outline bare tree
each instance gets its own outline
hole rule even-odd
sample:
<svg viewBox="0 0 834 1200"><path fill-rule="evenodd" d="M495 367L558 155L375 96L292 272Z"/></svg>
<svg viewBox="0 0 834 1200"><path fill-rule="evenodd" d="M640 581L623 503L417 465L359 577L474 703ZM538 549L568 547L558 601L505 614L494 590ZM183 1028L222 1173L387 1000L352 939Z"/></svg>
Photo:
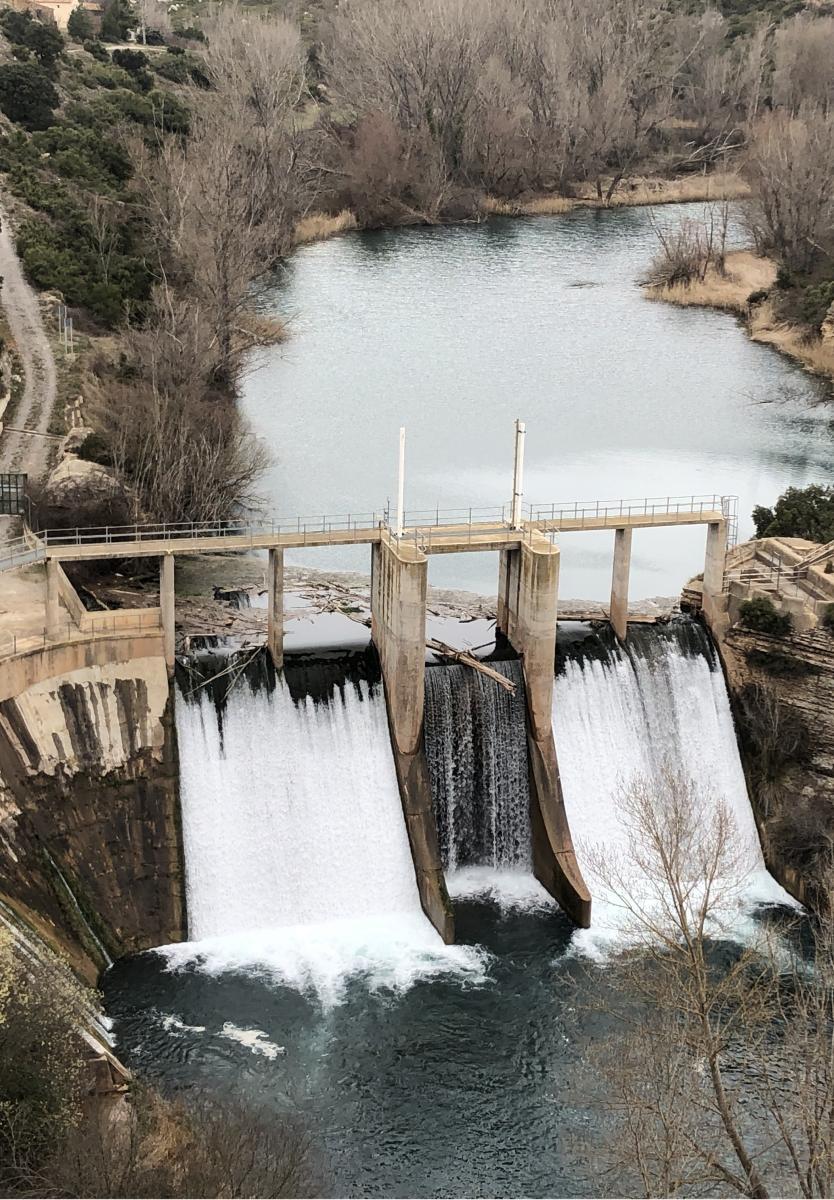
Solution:
<svg viewBox="0 0 834 1200"><path fill-rule="evenodd" d="M795 116L779 111L762 118L752 131L747 162L747 173L754 197L745 214L749 227L758 245L772 253L790 270L802 273L811 271L817 263L830 258L834 244L834 190L830 187L834 173L834 115L812 105L802 105Z"/></svg>
<svg viewBox="0 0 834 1200"><path fill-rule="evenodd" d="M780 25L773 37L773 102L793 116L798 114L801 108L808 103L816 104L826 113L834 103L834 17L801 13Z"/></svg>
<svg viewBox="0 0 834 1200"><path fill-rule="evenodd" d="M766 937L732 956L715 957L713 941L731 936L751 859L728 808L689 779L669 769L658 779L634 779L620 799L628 839L618 855L593 850L591 874L623 912L628 948L619 958L612 987L629 1002L619 1005L627 1024L625 1036L615 1035L596 1057L606 1076L605 1101L618 1117L613 1156L626 1165L646 1195L704 1194L828 1196L834 1182L834 966L831 933L819 927L811 961L790 954L788 941Z"/></svg>
<svg viewBox="0 0 834 1200"><path fill-rule="evenodd" d="M681 284L687 286L695 281L703 282L710 268L722 274L725 268L726 246L729 223L729 206L725 201L705 205L701 218L683 218L668 228L655 221L654 228L659 244L659 250L641 281L644 285L656 287L670 287Z"/></svg>
<svg viewBox="0 0 834 1200"><path fill-rule="evenodd" d="M270 269L290 244L293 226L303 201L303 186L309 183L299 151L295 112L304 86L303 55L298 32L281 19L259 21L245 16L235 7L222 7L208 24L209 40L205 61L210 90L193 89L191 130L186 140L161 132L152 147L135 137L129 145L147 222L153 228L158 249L157 269L160 281L192 296L212 332L210 344L216 379L234 383L254 280Z"/></svg>

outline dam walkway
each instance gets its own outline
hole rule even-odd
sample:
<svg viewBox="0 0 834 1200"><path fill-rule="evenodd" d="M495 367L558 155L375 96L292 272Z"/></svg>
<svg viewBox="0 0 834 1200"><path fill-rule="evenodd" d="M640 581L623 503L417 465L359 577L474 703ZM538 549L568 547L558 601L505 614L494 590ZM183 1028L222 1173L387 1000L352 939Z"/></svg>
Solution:
<svg viewBox="0 0 834 1200"><path fill-rule="evenodd" d="M21 537L7 544L0 556L0 572L49 559L68 561L142 557L172 554L378 544L386 534L394 535L388 506L379 512L215 522L153 524L49 529L36 533L27 530ZM400 540L427 554L508 549L539 536L581 531L653 528L728 522L730 534L734 523L735 497L712 495L523 505L519 524L511 523L512 507L405 511Z"/></svg>

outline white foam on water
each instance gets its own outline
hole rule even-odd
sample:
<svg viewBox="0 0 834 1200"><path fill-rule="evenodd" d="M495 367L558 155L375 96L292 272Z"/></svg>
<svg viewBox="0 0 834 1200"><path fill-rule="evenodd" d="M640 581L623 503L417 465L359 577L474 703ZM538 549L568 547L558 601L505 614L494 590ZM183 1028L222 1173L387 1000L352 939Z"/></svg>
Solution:
<svg viewBox="0 0 834 1200"><path fill-rule="evenodd" d="M404 992L419 981L447 975L471 986L487 982L490 957L481 947L445 946L421 912L417 914L370 917L362 920L336 921L321 924L257 930L164 947L170 969L193 966L210 975L234 971L262 978L275 984L314 994L325 1009L340 1003L350 979L361 979L368 991Z"/></svg>
<svg viewBox="0 0 834 1200"><path fill-rule="evenodd" d="M544 910L556 908L556 903L528 869L498 869L487 866L468 866L447 872L446 879L449 895L454 899L464 899L477 898L491 901L503 910Z"/></svg>
<svg viewBox="0 0 834 1200"><path fill-rule="evenodd" d="M220 1031L220 1036L228 1040L234 1041L249 1049L253 1054L260 1055L272 1060L285 1053L285 1047L278 1045L270 1040L264 1031L257 1029L247 1029L239 1027L230 1022L225 1022Z"/></svg>
<svg viewBox="0 0 834 1200"><path fill-rule="evenodd" d="M327 704L295 703L281 679L272 692L253 692L244 681L231 693L222 716L222 737L214 704L205 692L190 702L179 696L176 709L190 942L161 948L172 970L191 965L210 973L235 970L256 973L287 985L315 992L323 1004L337 1003L350 976L363 975L373 987L405 988L420 978L448 972L475 983L484 979L485 955L475 948L446 947L421 910L400 800L381 689L349 684Z"/></svg>
<svg viewBox="0 0 834 1200"><path fill-rule="evenodd" d="M166 1032L181 1033L203 1033L207 1031L205 1026L187 1024L174 1014L161 1014L160 1019L162 1025Z"/></svg>
<svg viewBox="0 0 834 1200"><path fill-rule="evenodd" d="M669 766L694 780L705 805L705 821L723 800L733 817L737 876L724 881L727 911L721 913L721 931L743 941L754 935L754 913L759 904L795 904L766 870L740 759L726 687L719 666L712 666L705 655L686 653L673 639L658 637L646 656L615 651L609 660L568 661L556 681L553 704L554 729L566 808L580 866L592 895L592 928L574 933L573 948L600 960L623 946L631 919L606 880L594 873L594 856L601 853L627 877L631 894L651 907L655 883L637 868L630 847L630 833L621 809L622 793L636 777L660 782L663 770Z"/></svg>

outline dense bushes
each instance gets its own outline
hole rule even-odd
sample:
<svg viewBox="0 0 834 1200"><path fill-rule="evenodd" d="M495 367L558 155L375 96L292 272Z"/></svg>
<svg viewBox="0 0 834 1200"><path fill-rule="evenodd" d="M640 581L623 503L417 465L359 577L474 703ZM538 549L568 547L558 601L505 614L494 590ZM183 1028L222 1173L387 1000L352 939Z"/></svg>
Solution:
<svg viewBox="0 0 834 1200"><path fill-rule="evenodd" d="M11 63L0 66L0 110L12 121L29 130L44 130L54 121L53 113L59 102L59 96L51 81L41 68L29 63Z"/></svg>
<svg viewBox="0 0 834 1200"><path fill-rule="evenodd" d="M67 25L67 33L73 40L83 43L94 38L95 30L93 22L89 12L79 5L70 14Z"/></svg>
<svg viewBox="0 0 834 1200"><path fill-rule="evenodd" d="M146 263L132 252L130 226L125 224L98 231L93 224L72 214L54 224L37 219L24 222L18 231L17 246L27 275L39 288L60 290L67 304L83 306L107 325L117 324L132 310L136 314L150 294L150 277Z"/></svg>
<svg viewBox="0 0 834 1200"><path fill-rule="evenodd" d="M752 513L757 537L797 537L824 544L834 539L834 486L813 484L803 488L788 488L779 498L773 508L757 506Z"/></svg>
<svg viewBox="0 0 834 1200"><path fill-rule="evenodd" d="M64 47L64 38L55 26L35 20L30 12L5 9L0 14L0 28L12 44L25 47L45 70L51 73Z"/></svg>
<svg viewBox="0 0 834 1200"><path fill-rule="evenodd" d="M755 597L749 600L744 601L740 607L740 617L741 623L744 627L753 631L776 636L784 636L790 633L792 629L792 620L790 615L778 613L771 601L764 597Z"/></svg>

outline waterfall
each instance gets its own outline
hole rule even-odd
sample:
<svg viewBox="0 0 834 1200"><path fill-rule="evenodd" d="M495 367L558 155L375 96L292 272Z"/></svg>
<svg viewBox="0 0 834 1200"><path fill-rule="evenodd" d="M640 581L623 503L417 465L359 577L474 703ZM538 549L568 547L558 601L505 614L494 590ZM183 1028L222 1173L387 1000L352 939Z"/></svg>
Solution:
<svg viewBox="0 0 834 1200"><path fill-rule="evenodd" d="M434 808L442 856L450 893L456 896L490 892L499 900L516 902L541 901L545 895L532 878L532 861L524 681L521 665L517 660L490 664L517 686L514 695L487 676L460 665L428 667L426 674L425 739Z"/></svg>
<svg viewBox="0 0 834 1200"><path fill-rule="evenodd" d="M195 962L205 970L260 969L298 988L313 987L325 1001L337 999L347 975L366 969L388 984L409 983L414 975L451 966L474 967L476 955L444 945L422 913L398 790L381 687L361 677L329 689L329 699L293 698L289 682L253 671L242 676L221 705L207 688L178 696L176 710L190 943L165 949L174 966Z"/></svg>
<svg viewBox="0 0 834 1200"><path fill-rule="evenodd" d="M766 871L740 759L725 681L706 632L694 622L682 621L666 627L630 631L626 650L610 640L595 637L561 648L553 705L554 730L565 801L578 858L593 896L592 929L575 935L575 942L591 953L602 953L621 938L625 915L599 877L595 878L593 856L598 850L622 863L628 858L629 840L620 805L623 789L636 777L657 781L667 764L694 780L707 803L725 802L734 820L740 878L728 883L728 892L738 883L737 909L731 915L739 931L750 926L750 916L757 903L792 903ZM636 894L646 895L649 882L635 870L630 882Z"/></svg>

